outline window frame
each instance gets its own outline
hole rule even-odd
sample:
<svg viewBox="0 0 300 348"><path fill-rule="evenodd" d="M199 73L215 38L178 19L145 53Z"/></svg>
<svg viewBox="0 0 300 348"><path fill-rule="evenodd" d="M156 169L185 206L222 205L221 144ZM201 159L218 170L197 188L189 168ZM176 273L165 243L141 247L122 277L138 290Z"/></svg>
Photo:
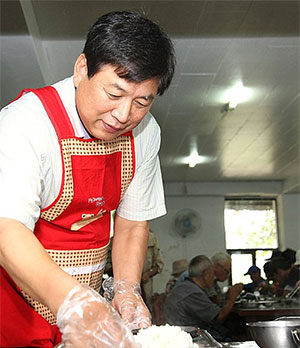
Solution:
<svg viewBox="0 0 300 348"><path fill-rule="evenodd" d="M256 201L271 200L275 202L275 208L276 224L277 244L277 248L261 247L257 248L237 249L226 249L226 238L225 217L224 220L224 227L225 247L227 253L231 256L234 254L251 254L252 258L252 264L256 266L256 251L270 251L272 252L276 250L280 250L280 234L279 225L280 227L279 219L278 202L277 197L271 196L263 196L259 197L255 196L256 197L250 196L232 196L224 198L224 214L225 216L226 201L232 200L233 201L248 201L246 200ZM230 286L232 284L232 275L231 272L228 281Z"/></svg>

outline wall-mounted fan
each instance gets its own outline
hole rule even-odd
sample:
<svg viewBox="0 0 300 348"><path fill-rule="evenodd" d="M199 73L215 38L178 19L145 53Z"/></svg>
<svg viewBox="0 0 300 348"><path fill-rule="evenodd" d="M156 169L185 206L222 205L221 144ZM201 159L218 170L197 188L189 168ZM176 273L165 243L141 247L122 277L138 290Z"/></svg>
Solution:
<svg viewBox="0 0 300 348"><path fill-rule="evenodd" d="M174 232L178 235L183 238L186 238L191 236L197 232L200 228L200 217L197 211L196 211L192 209L184 209L180 210L176 213L174 218L173 223Z"/></svg>

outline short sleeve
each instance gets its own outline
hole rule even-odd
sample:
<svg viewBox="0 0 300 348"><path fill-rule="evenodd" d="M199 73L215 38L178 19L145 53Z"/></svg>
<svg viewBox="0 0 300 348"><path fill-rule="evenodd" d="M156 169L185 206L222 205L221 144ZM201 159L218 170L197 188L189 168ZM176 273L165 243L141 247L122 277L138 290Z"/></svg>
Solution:
<svg viewBox="0 0 300 348"><path fill-rule="evenodd" d="M1 110L0 118L0 216L14 219L20 222L33 231L36 223L40 215L40 211L54 201L58 194L61 182L62 172L59 144L55 131L48 117L46 112L37 96L32 93L28 93Z"/></svg>
<svg viewBox="0 0 300 348"><path fill-rule="evenodd" d="M0 115L0 212L0 216L14 219L19 221L32 230L39 216L41 203L40 198L43 183L41 171L41 165L39 161L39 156L34 145L34 135L31 131L27 132L23 129L29 128L18 114L22 112L16 107L11 107L10 110L3 110Z"/></svg>

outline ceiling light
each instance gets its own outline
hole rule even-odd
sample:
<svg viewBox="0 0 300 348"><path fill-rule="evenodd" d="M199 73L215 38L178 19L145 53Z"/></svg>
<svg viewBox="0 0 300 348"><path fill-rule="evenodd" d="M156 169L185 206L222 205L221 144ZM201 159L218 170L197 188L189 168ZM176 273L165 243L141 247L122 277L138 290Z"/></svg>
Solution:
<svg viewBox="0 0 300 348"><path fill-rule="evenodd" d="M223 106L222 111L228 112L231 111L235 110L236 107L238 103L234 101L231 101L227 103Z"/></svg>
<svg viewBox="0 0 300 348"><path fill-rule="evenodd" d="M190 168L194 168L197 164L209 162L211 161L211 158L208 156L201 156L196 152L193 153L185 159L185 163L189 165Z"/></svg>
<svg viewBox="0 0 300 348"><path fill-rule="evenodd" d="M241 81L237 81L235 85L224 93L223 100L225 104L226 102L227 111L234 110L239 103L247 101L250 97L252 93L251 89L243 86L243 82Z"/></svg>
<svg viewBox="0 0 300 348"><path fill-rule="evenodd" d="M190 168L192 168L196 166L197 164L202 163L203 163L203 156L201 156L194 154L196 155L190 155L192 156L188 157L188 164Z"/></svg>
<svg viewBox="0 0 300 348"><path fill-rule="evenodd" d="M189 156L183 157L177 157L174 161L175 163L180 164L188 164L190 168L193 168L198 164L206 163L211 162L216 160L216 158L211 156L202 156L198 154L197 141L197 136L190 136L189 140L190 142L191 151Z"/></svg>

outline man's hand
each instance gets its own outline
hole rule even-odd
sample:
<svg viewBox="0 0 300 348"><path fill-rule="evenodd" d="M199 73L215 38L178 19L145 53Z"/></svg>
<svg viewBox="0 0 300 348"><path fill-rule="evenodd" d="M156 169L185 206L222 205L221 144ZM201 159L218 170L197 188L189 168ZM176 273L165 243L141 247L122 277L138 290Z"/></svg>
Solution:
<svg viewBox="0 0 300 348"><path fill-rule="evenodd" d="M72 289L60 307L57 314L57 323L62 335L66 348L80 348L84 347L89 348L95 347L108 348L135 348L134 339L132 334L129 329L125 326L118 314L106 300L96 292L86 285L78 285Z"/></svg>
<svg viewBox="0 0 300 348"><path fill-rule="evenodd" d="M230 287L227 293L227 300L232 301L234 302L243 289L243 284L239 283L232 286Z"/></svg>
<svg viewBox="0 0 300 348"><path fill-rule="evenodd" d="M238 283L234 285L233 286L238 293L240 294L243 289L244 285L243 283Z"/></svg>
<svg viewBox="0 0 300 348"><path fill-rule="evenodd" d="M127 327L131 330L139 328L145 328L151 325L151 315L140 294L140 288L139 284L129 283L131 282L120 280L116 280L114 283L114 296L112 302L113 307L119 312L123 321Z"/></svg>
<svg viewBox="0 0 300 348"><path fill-rule="evenodd" d="M144 272L142 275L142 283L145 283L143 284L147 283L150 279L151 277L149 269L148 271Z"/></svg>
<svg viewBox="0 0 300 348"><path fill-rule="evenodd" d="M154 265L153 267L144 272L143 271L142 278L142 283L147 283L150 279L151 278L156 275L159 271L159 267L158 265Z"/></svg>

